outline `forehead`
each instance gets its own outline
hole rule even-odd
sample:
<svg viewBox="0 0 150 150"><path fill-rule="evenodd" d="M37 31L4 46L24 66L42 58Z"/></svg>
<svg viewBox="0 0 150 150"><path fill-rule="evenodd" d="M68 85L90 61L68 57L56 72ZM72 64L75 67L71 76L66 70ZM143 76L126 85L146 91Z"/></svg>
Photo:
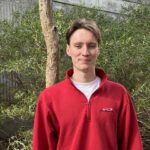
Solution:
<svg viewBox="0 0 150 150"><path fill-rule="evenodd" d="M70 39L70 43L83 42L96 42L97 44L97 40L92 32L88 30L84 29L78 29L71 35Z"/></svg>

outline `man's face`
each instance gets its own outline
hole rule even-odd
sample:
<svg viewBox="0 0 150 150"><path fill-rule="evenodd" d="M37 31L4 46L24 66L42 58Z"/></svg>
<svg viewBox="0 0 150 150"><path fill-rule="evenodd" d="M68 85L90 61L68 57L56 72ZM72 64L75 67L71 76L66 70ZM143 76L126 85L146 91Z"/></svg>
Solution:
<svg viewBox="0 0 150 150"><path fill-rule="evenodd" d="M67 45L67 52L68 56L70 56L72 60L74 70L87 71L89 71L95 69L96 60L99 53L98 43L95 37L92 32L89 31L85 29L77 29L72 35L70 39L70 43L71 44Z"/></svg>

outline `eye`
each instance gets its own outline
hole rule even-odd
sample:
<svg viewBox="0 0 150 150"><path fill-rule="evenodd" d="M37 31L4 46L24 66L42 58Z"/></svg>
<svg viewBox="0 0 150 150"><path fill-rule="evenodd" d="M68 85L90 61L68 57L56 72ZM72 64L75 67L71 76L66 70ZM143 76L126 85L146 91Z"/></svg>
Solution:
<svg viewBox="0 0 150 150"><path fill-rule="evenodd" d="M93 49L97 47L97 45L95 44L90 44L87 46L91 49Z"/></svg>
<svg viewBox="0 0 150 150"><path fill-rule="evenodd" d="M75 44L74 46L78 49L80 49L82 46L79 44Z"/></svg>

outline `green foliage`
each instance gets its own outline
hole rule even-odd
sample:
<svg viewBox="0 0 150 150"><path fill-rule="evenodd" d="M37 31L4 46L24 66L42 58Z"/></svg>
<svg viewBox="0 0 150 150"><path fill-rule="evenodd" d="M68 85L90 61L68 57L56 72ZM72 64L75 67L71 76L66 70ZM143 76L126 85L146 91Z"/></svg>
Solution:
<svg viewBox="0 0 150 150"><path fill-rule="evenodd" d="M150 86L149 84L150 80L149 76L150 66L150 36L149 32L150 22L150 6L141 5L140 7L125 9L123 13L125 15L114 18L108 16L100 10L90 9L78 7L74 7L73 9L68 9L65 11L61 10L55 11L55 18L59 36L60 62L60 79L64 79L65 70L72 66L70 60L66 55L65 51L66 47L65 34L67 29L74 19L84 17L95 20L102 31L102 43L100 46L100 56L97 63L97 66L104 68L111 80L121 83L127 87L133 96L135 104L143 140L145 150L148 150L150 141L148 141L150 133L150 99L149 95L150 91ZM20 74L19 79L19 84L18 88L14 90L14 103L9 105L5 101L0 104L0 119L7 117L14 118L16 117L27 120L33 119L37 96L40 90L44 88L45 76L46 49L42 33L41 32L40 22L38 12L38 7L35 7L35 9L29 10L22 16L18 14L15 17L13 23L4 22L0 22L0 26L1 30L0 35L0 72L6 72L10 73L14 71ZM25 150L31 149L31 139L32 135L31 130L21 130L7 140L8 145L8 149Z"/></svg>
<svg viewBox="0 0 150 150"><path fill-rule="evenodd" d="M109 59L105 59L110 62L112 62L110 64L111 72L109 69L111 76L111 78L116 81L120 82L127 86L130 91L136 88L138 82L147 82L148 79L149 67L150 52L149 49L150 43L148 39L150 38L150 35L148 31L148 27L150 24L149 19L150 15L150 11L148 12L147 13L148 7L139 7L139 8L128 10L129 13L125 17L118 21L117 25L114 24L117 24L112 22L112 26L109 28L104 29L105 34L104 35L102 52L104 48L105 54L106 55L101 55L105 57L110 56ZM143 21L143 17L147 17L148 18ZM106 63L104 67L104 68L108 68ZM104 60L103 60L99 62L101 65Z"/></svg>
<svg viewBox="0 0 150 150"><path fill-rule="evenodd" d="M12 150L30 150L31 148L32 140L31 136L32 138L32 132L30 129L29 131L18 133L18 135L12 136L8 141L9 144L7 149Z"/></svg>
<svg viewBox="0 0 150 150"><path fill-rule="evenodd" d="M43 79L41 83L41 75L42 77L44 71L43 64L45 63L46 49L44 44L43 35L42 35L40 26L39 17L37 11L37 7L33 10L29 11L23 16L17 16L12 23L5 22L1 22L0 25L1 30L0 39L1 46L0 49L1 53L0 58L0 72L5 72L3 71L10 72L14 71L20 73L21 73L24 79L23 82L28 82L28 83L24 83L24 85L30 83L31 87L33 82L35 88L39 88L39 80L37 79L40 79L40 84L45 81ZM16 20L20 20L19 24L18 22L17 24Z"/></svg>
<svg viewBox="0 0 150 150"><path fill-rule="evenodd" d="M1 27L0 36L0 73L4 73L7 72L7 74L15 73L15 77L13 82L16 82L17 87L11 87L7 89L12 91L13 100L12 104L11 100L1 96L3 98L3 102L0 103L0 121L5 120L4 121L8 118L19 118L22 120L33 120L35 107L36 102L39 91L45 86L45 79L44 75L45 73L46 53L46 49L43 37L41 30L38 12L38 7L35 7L34 9L27 11L24 15L16 14L12 23L6 21L0 22L0 29ZM20 150L31 149L31 132L28 131L26 126L24 127L20 126L20 131L13 136L8 139L9 142L5 141L5 143L8 143L8 149L16 149ZM7 87L6 83L3 84L0 89L3 91L3 86Z"/></svg>

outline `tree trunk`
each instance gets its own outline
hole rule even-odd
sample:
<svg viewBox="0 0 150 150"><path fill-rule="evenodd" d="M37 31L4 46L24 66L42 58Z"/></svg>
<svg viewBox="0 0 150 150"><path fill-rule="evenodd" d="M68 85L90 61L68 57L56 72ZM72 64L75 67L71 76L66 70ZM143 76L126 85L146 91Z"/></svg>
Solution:
<svg viewBox="0 0 150 150"><path fill-rule="evenodd" d="M50 86L56 82L58 81L58 47L58 39L56 27L54 23L53 12L53 6L52 0L39 0L39 11L41 23L42 28L42 32L43 32L46 45L47 49L47 55L46 72L46 87Z"/></svg>

